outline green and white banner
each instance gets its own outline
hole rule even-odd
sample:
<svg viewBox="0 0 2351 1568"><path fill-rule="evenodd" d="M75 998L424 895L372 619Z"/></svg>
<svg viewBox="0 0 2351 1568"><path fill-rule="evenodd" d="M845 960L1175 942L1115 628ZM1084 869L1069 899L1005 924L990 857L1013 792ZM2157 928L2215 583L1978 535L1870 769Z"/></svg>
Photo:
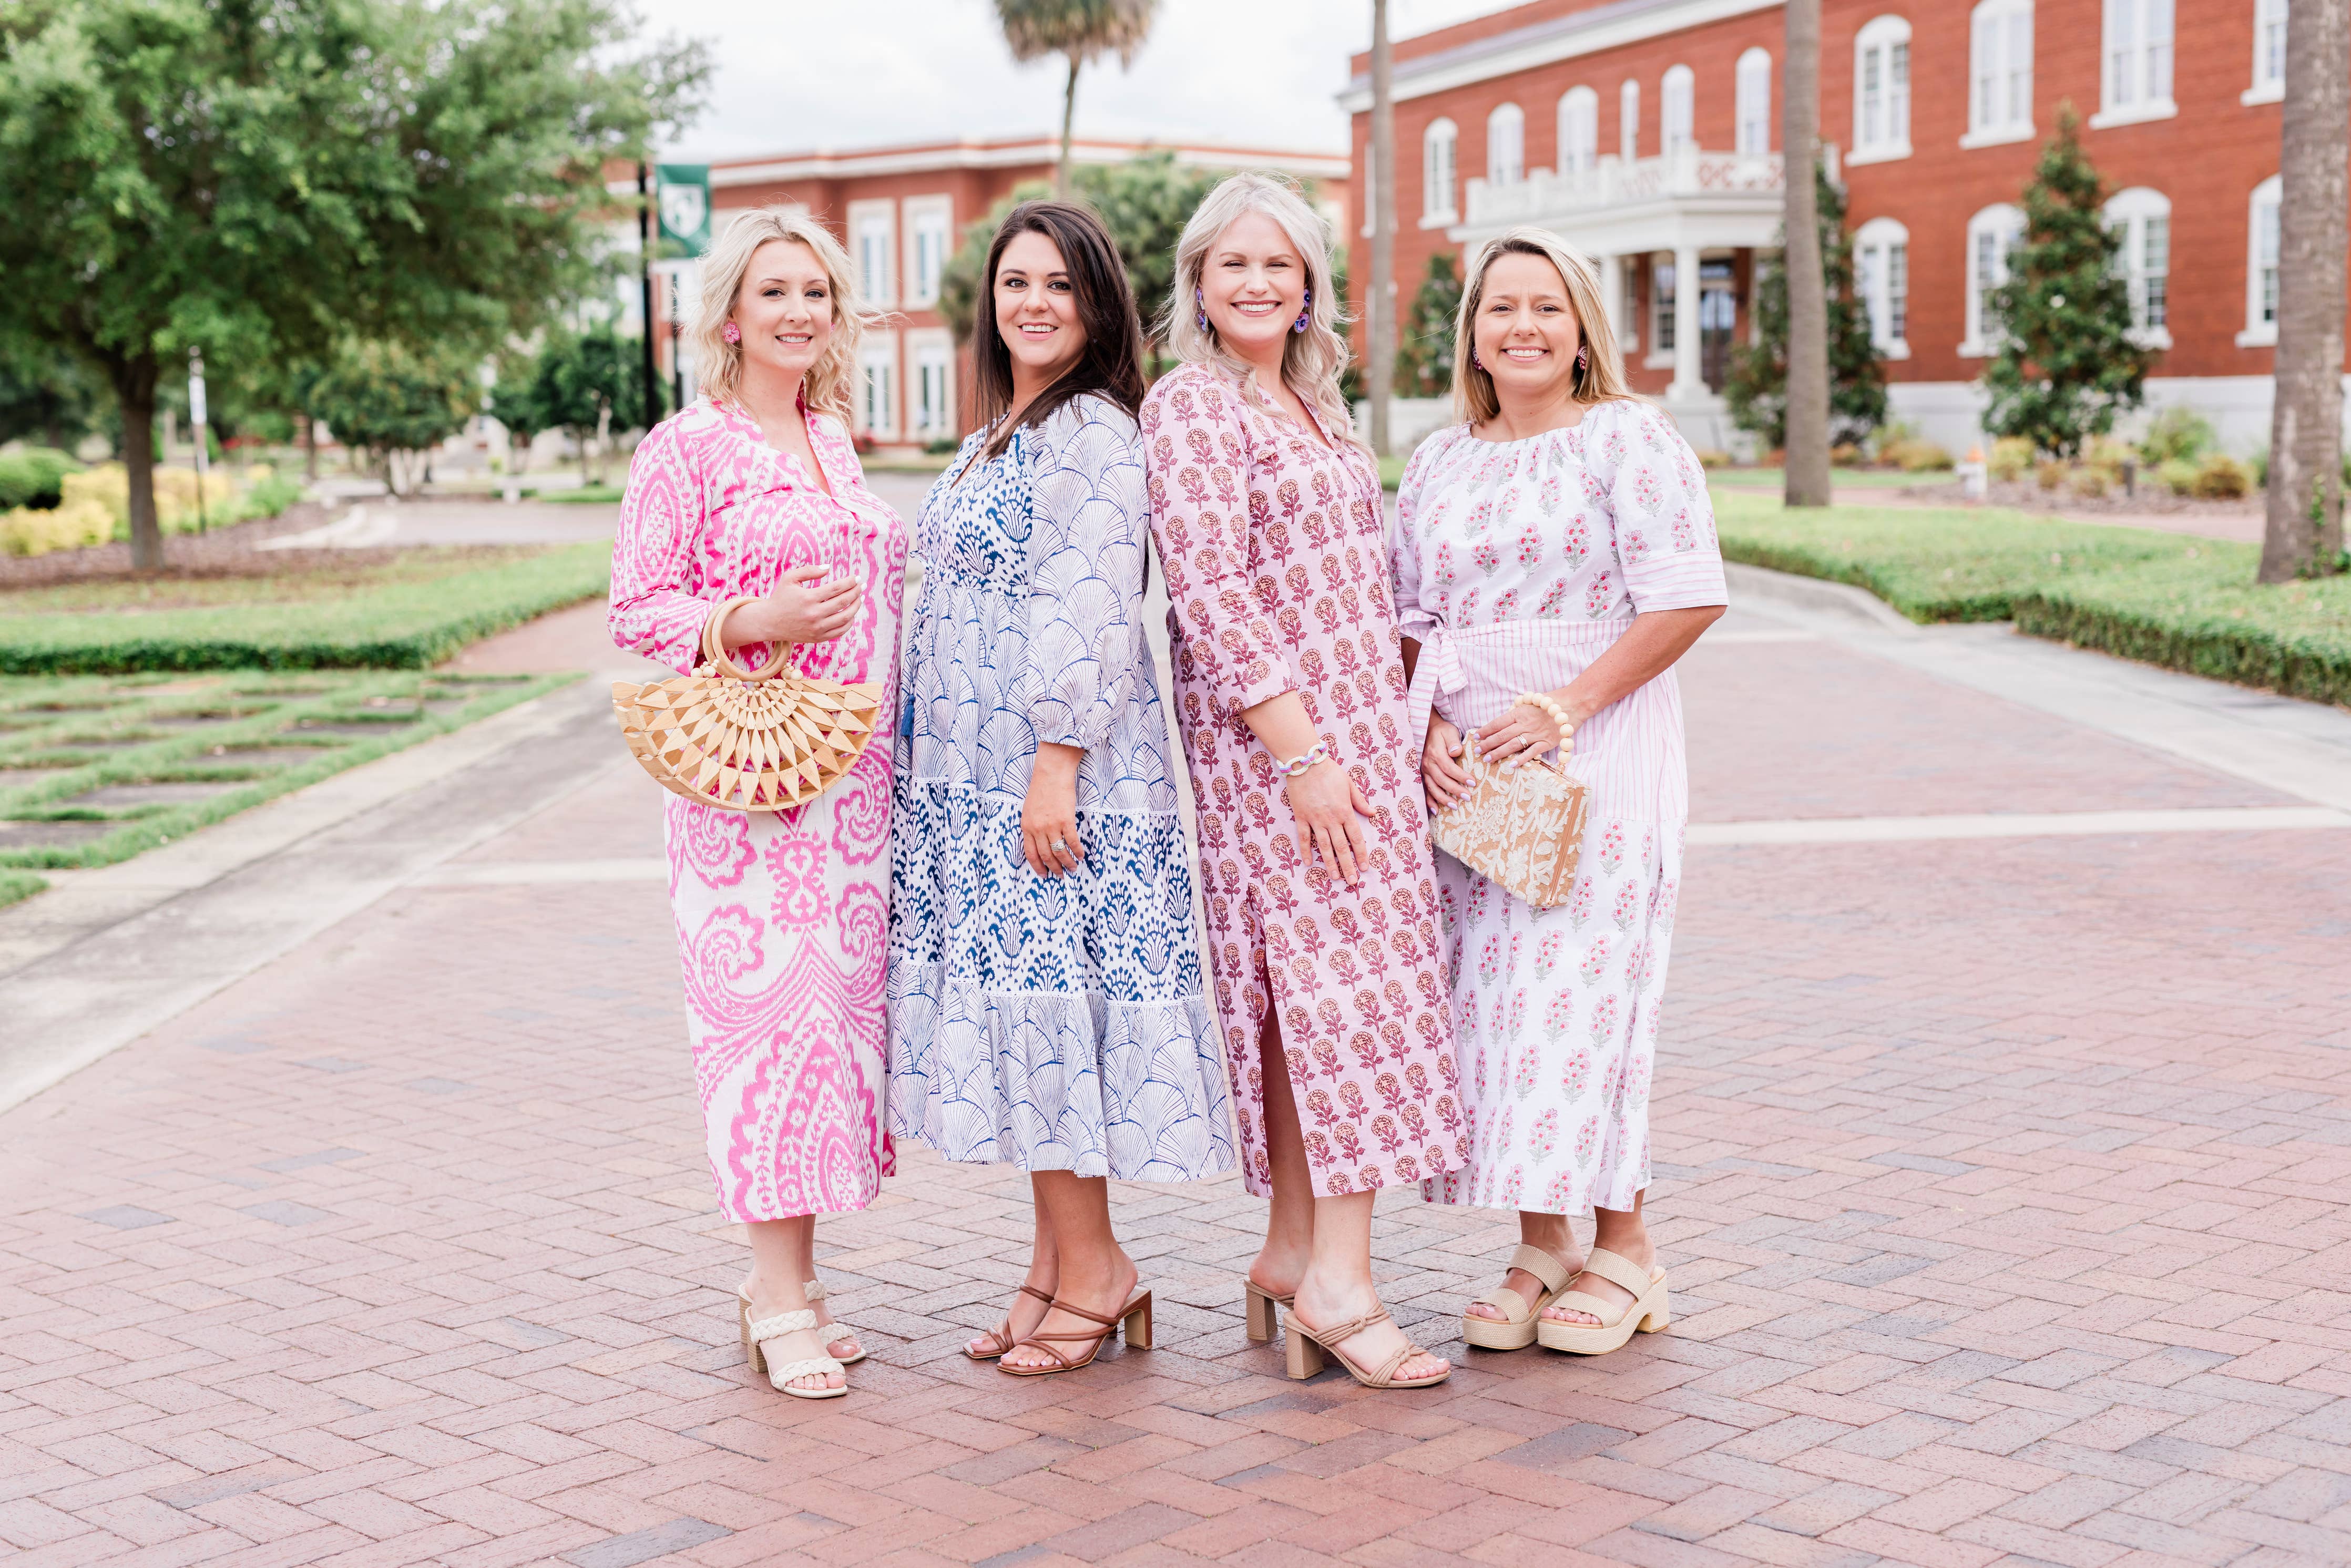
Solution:
<svg viewBox="0 0 2351 1568"><path fill-rule="evenodd" d="M708 165L657 164L658 212L662 254L666 257L698 257L706 252L710 242L711 203Z"/></svg>

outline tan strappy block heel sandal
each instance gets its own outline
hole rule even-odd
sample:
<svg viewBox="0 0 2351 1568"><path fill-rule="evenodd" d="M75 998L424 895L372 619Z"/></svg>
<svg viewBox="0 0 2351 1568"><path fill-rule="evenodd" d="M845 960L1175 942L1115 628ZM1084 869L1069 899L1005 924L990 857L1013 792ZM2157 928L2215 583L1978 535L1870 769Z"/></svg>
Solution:
<svg viewBox="0 0 2351 1568"><path fill-rule="evenodd" d="M985 1351L975 1351L967 1346L964 1352L968 1358L977 1361L998 1359L1018 1343L1012 1334L1010 1315L1008 1312L1002 1323L982 1337L994 1343L995 1348ZM1050 1294L1025 1283L1019 1288L1019 1294L1029 1296L1046 1303L1050 1311L1053 1299Z"/></svg>
<svg viewBox="0 0 2351 1568"><path fill-rule="evenodd" d="M836 1358L844 1368L866 1360L870 1353L852 1331L837 1321L828 1326L836 1332L826 1337L826 1347L829 1354L833 1345L845 1339L855 1340L859 1346L855 1355ZM738 1286L738 1313L744 1346L748 1353L754 1343L751 1336L752 1306L748 1294ZM824 1300L829 1293L821 1281L810 1281L804 1285L804 1297L810 1304Z"/></svg>
<svg viewBox="0 0 2351 1568"><path fill-rule="evenodd" d="M1567 1323L1543 1317L1537 1324L1537 1342L1548 1348L1581 1354L1602 1354L1623 1346L1635 1332L1656 1333L1669 1325L1669 1298L1667 1271L1660 1268L1653 1277L1628 1260L1610 1250L1594 1249L1586 1259L1584 1270L1623 1289L1636 1298L1630 1303L1605 1302L1583 1291L1570 1291L1551 1304L1562 1309L1583 1312L1598 1320L1595 1324Z"/></svg>
<svg viewBox="0 0 2351 1568"><path fill-rule="evenodd" d="M1465 1312L1460 1319L1460 1336L1468 1345L1502 1352L1528 1347L1535 1343L1540 1314L1565 1290L1573 1275L1550 1253L1523 1242L1513 1252L1508 1269L1524 1271L1537 1279L1542 1289L1531 1304L1515 1290L1501 1284L1477 1300L1496 1308L1504 1315L1499 1320Z"/></svg>
<svg viewBox="0 0 2351 1568"><path fill-rule="evenodd" d="M845 1371L841 1363L829 1354L777 1362L767 1356L763 1343L802 1330L817 1331L816 1313L801 1309L748 1322L747 1328L749 1366L756 1373L765 1372L775 1388L793 1397L804 1399L828 1399L845 1396L847 1386L804 1388L792 1385L795 1378Z"/></svg>
<svg viewBox="0 0 2351 1568"><path fill-rule="evenodd" d="M1290 1307L1295 1294L1277 1295L1245 1276L1245 1311L1247 1337L1253 1343L1268 1343L1273 1338L1279 1326L1278 1308Z"/></svg>
<svg viewBox="0 0 2351 1568"><path fill-rule="evenodd" d="M1076 1371L1091 1364L1105 1340L1123 1328L1126 1343L1130 1349L1145 1350L1152 1348L1152 1295L1147 1290L1134 1298L1114 1316L1104 1316L1054 1300L1048 1311L1059 1310L1102 1325L1097 1330L1049 1334L1035 1333L1017 1343L1020 1348L1033 1346L1054 1357L1057 1365L1036 1367L1008 1365L998 1360L998 1371L1014 1376L1040 1376ZM1082 1342L1088 1345L1082 1357L1072 1361L1051 1342Z"/></svg>
<svg viewBox="0 0 2351 1568"><path fill-rule="evenodd" d="M1290 1379L1303 1381L1322 1372L1325 1354L1333 1358L1363 1386L1376 1389L1403 1389L1433 1386L1449 1378L1451 1366L1435 1376L1417 1380L1397 1380L1393 1375L1397 1368L1416 1355L1426 1354L1422 1347L1409 1341L1370 1373L1338 1348L1341 1343L1378 1322L1394 1321L1384 1305L1373 1312L1326 1331L1317 1331L1299 1317L1293 1306L1287 1317L1287 1373Z"/></svg>

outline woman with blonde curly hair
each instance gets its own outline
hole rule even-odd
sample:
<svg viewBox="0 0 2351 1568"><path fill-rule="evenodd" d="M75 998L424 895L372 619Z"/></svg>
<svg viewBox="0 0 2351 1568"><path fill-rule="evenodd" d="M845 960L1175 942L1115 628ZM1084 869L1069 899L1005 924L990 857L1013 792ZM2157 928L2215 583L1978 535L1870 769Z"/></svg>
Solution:
<svg viewBox="0 0 2351 1568"><path fill-rule="evenodd" d="M887 741L867 746L847 775L814 800L789 811L736 813L666 797L664 831L705 1140L723 1213L746 1226L753 1260L737 1307L750 1367L795 1397L837 1397L864 1349L828 1315L813 1263L813 1216L864 1208L893 1166L882 1113L886 1092L884 977L893 757ZM870 314L856 301L847 254L815 219L772 208L738 216L705 261L700 318L691 333L705 395L653 430L633 455L614 549L610 626L615 643L688 674L695 668L708 622L737 663L757 668L782 643L801 674L881 686L883 712L893 711L907 535L897 515L867 488L848 433L858 337Z"/></svg>
<svg viewBox="0 0 2351 1568"><path fill-rule="evenodd" d="M1374 1194L1447 1175L1466 1156L1422 787L1408 763L1403 667L1386 566L1380 486L1370 454L1353 439L1337 379L1345 361L1328 225L1283 182L1243 173L1223 182L1196 211L1178 244L1169 340L1183 364L1154 387L1141 415L1155 534L1167 580L1178 714L1196 801L1211 967L1250 1191L1272 1198L1267 1239L1245 1282L1249 1336L1270 1339L1276 1302L1289 1306L1289 1373L1311 1376L1327 1350L1369 1387L1426 1387L1448 1376L1449 1364L1415 1346L1380 1305L1369 1262Z"/></svg>

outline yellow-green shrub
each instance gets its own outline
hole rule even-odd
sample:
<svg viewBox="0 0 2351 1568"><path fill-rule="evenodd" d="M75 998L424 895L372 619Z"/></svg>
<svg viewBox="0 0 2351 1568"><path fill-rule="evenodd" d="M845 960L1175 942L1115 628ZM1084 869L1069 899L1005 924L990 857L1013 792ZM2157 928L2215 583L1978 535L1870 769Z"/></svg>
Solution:
<svg viewBox="0 0 2351 1568"><path fill-rule="evenodd" d="M2162 461L2157 467L2155 478L2175 496L2185 497L2192 494L2198 476L2198 465L2184 459L2172 458Z"/></svg>
<svg viewBox="0 0 2351 1568"><path fill-rule="evenodd" d="M2017 482L2033 468L2034 450L2031 440L2020 437L2005 437L1994 441L1988 461L1988 471L1993 478L2005 482Z"/></svg>
<svg viewBox="0 0 2351 1568"><path fill-rule="evenodd" d="M2206 455L2197 465L2190 492L2199 499L2236 499L2244 497L2251 490L2251 476L2244 464L2224 454L2213 453Z"/></svg>
<svg viewBox="0 0 2351 1568"><path fill-rule="evenodd" d="M113 518L101 504L88 500L68 500L54 509L18 508L0 516L0 553L19 557L41 555L55 550L81 548L106 542L113 536Z"/></svg>
<svg viewBox="0 0 2351 1568"><path fill-rule="evenodd" d="M1881 459L1906 472L1914 473L1938 471L1952 468L1953 461L1949 452L1938 444L1919 438L1908 438L1887 444L1881 448Z"/></svg>

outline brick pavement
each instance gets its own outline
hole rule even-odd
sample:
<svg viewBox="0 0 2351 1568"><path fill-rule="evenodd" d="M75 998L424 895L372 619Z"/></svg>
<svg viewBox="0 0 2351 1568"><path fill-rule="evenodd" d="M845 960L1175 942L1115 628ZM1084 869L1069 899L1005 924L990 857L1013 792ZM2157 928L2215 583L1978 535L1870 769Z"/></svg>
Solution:
<svg viewBox="0 0 2351 1568"><path fill-rule="evenodd" d="M1658 1083L1654 1221L1677 1290L1674 1328L1599 1361L1462 1351L1450 1321L1506 1251L1508 1223L1389 1197L1378 1220L1382 1279L1401 1318L1463 1366L1430 1394L1365 1395L1335 1373L1296 1385L1241 1334L1238 1283L1262 1211L1233 1184L1115 1189L1118 1222L1159 1297L1162 1349L1111 1352L1085 1375L1014 1383L956 1353L1000 1313L1028 1238L1021 1182L905 1151L883 1203L820 1230L837 1306L877 1351L837 1405L787 1402L742 1369L729 1299L742 1251L713 1210L679 1017L674 950L659 888L644 883L438 885L403 890L0 1121L0 1534L16 1563L885 1564L2285 1564L2351 1561L2351 832L2308 831L1692 850ZM2278 798L1819 642L1724 642L1687 669L1702 818L2264 803ZM653 788L623 768L472 855L517 868L653 854Z"/></svg>

